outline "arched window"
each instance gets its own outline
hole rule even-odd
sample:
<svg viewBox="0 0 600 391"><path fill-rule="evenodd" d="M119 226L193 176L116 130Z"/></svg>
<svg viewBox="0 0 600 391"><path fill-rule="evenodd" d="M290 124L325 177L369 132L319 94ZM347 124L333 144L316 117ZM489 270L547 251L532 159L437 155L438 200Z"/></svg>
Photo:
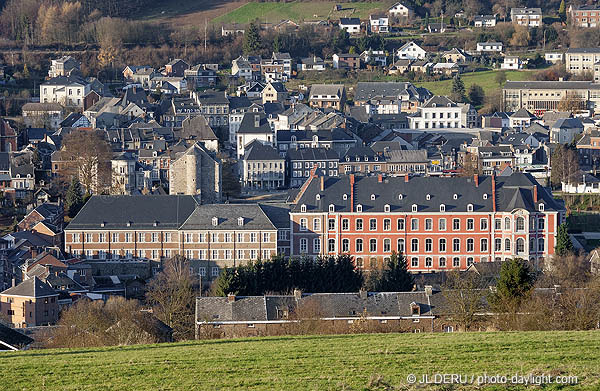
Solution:
<svg viewBox="0 0 600 391"><path fill-rule="evenodd" d="M515 229L519 232L524 231L525 227L525 221L523 217L519 216L516 220Z"/></svg>
<svg viewBox="0 0 600 391"><path fill-rule="evenodd" d="M508 239L505 239L505 251L510 251L511 249L511 243L510 239L506 238Z"/></svg>
<svg viewBox="0 0 600 391"><path fill-rule="evenodd" d="M355 245L356 249L356 252L363 252L363 240L359 238L360 239L356 239Z"/></svg>
<svg viewBox="0 0 600 391"><path fill-rule="evenodd" d="M419 243L418 239L415 238L411 240L411 252L415 253L419 251Z"/></svg>
<svg viewBox="0 0 600 391"><path fill-rule="evenodd" d="M404 239L398 239L397 242L397 252L402 253L406 252L405 251L405 244Z"/></svg>
<svg viewBox="0 0 600 391"><path fill-rule="evenodd" d="M431 257L426 257L425 262L425 267L430 268L433 266L433 261Z"/></svg>
<svg viewBox="0 0 600 391"><path fill-rule="evenodd" d="M538 252L542 252L542 254L545 250L545 243L544 238L539 238L538 241Z"/></svg>
<svg viewBox="0 0 600 391"><path fill-rule="evenodd" d="M363 258L360 257L356 259L356 265L358 268L362 268L364 267Z"/></svg>
<svg viewBox="0 0 600 391"><path fill-rule="evenodd" d="M525 240L522 238L518 238L516 242L516 251L518 254L526 252L525 251Z"/></svg>
<svg viewBox="0 0 600 391"><path fill-rule="evenodd" d="M468 238L467 241L467 252L473 252L474 250L474 239L470 238Z"/></svg>
<svg viewBox="0 0 600 391"><path fill-rule="evenodd" d="M369 245L369 251L372 252L377 252L377 239L373 239L375 238L371 239L370 238Z"/></svg>
<svg viewBox="0 0 600 391"><path fill-rule="evenodd" d="M391 252L391 239L387 238L385 240L384 238L383 251L386 252Z"/></svg>
<svg viewBox="0 0 600 391"><path fill-rule="evenodd" d="M342 242L342 252L347 253L350 251L350 243L349 239L343 239Z"/></svg>
<svg viewBox="0 0 600 391"><path fill-rule="evenodd" d="M511 226L510 219L511 218L507 217L505 219L505 228L503 229L507 230L510 230Z"/></svg>
<svg viewBox="0 0 600 391"><path fill-rule="evenodd" d="M334 239L329 239L328 242L328 252L335 252L336 250L336 240Z"/></svg>
<svg viewBox="0 0 600 391"><path fill-rule="evenodd" d="M313 252L316 254L320 254L321 250L321 242L320 238L317 238L313 239Z"/></svg>

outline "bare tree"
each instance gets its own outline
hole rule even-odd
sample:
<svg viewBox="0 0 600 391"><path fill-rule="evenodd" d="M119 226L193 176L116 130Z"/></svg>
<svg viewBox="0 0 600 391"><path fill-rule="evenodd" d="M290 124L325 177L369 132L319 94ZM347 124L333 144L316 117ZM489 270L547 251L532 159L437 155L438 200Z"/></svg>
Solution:
<svg viewBox="0 0 600 391"><path fill-rule="evenodd" d="M551 175L551 181L553 185L558 186L563 182L566 183L572 183L574 180L578 179L580 174L579 159L577 152L565 145L559 145L551 156L551 164L552 168Z"/></svg>
<svg viewBox="0 0 600 391"><path fill-rule="evenodd" d="M482 320L479 314L484 310L485 299L487 295L487 290L483 288L483 282L478 274L474 272L464 272L462 273L457 270L453 270L448 273L448 279L442 289L442 294L445 299L450 311L452 315L466 332Z"/></svg>
<svg viewBox="0 0 600 391"><path fill-rule="evenodd" d="M567 92L565 96L561 99L557 107L559 111L567 111L573 113L577 113L585 109L585 101L575 92Z"/></svg>

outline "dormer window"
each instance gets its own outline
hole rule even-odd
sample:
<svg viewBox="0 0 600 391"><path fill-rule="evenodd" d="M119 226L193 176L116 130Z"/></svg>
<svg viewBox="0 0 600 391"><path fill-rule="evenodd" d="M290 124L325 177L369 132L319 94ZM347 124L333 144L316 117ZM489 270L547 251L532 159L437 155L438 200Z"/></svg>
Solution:
<svg viewBox="0 0 600 391"><path fill-rule="evenodd" d="M439 208L440 212L445 212L446 208L445 209L445 204L441 204Z"/></svg>
<svg viewBox="0 0 600 391"><path fill-rule="evenodd" d="M238 226L243 226L244 224L244 219L243 217L239 217L238 220Z"/></svg>
<svg viewBox="0 0 600 391"><path fill-rule="evenodd" d="M131 221L128 221L126 225L128 226L126 227L131 227L132 223Z"/></svg>
<svg viewBox="0 0 600 391"><path fill-rule="evenodd" d="M371 194L371 197L370 197L372 201L376 199L376 198L375 194Z"/></svg>
<svg viewBox="0 0 600 391"><path fill-rule="evenodd" d="M366 156L365 155L364 161L368 161L368 157Z"/></svg>
<svg viewBox="0 0 600 391"><path fill-rule="evenodd" d="M429 194L426 195L426 200L430 200L431 199L431 195Z"/></svg>
<svg viewBox="0 0 600 391"><path fill-rule="evenodd" d="M418 210L418 206L415 204L413 204L412 207L412 212L417 212Z"/></svg>
<svg viewBox="0 0 600 391"><path fill-rule="evenodd" d="M473 212L473 204L468 204L467 207L467 211L469 212Z"/></svg>
<svg viewBox="0 0 600 391"><path fill-rule="evenodd" d="M106 223L104 222L103 221L100 225L101 227L105 227Z"/></svg>
<svg viewBox="0 0 600 391"><path fill-rule="evenodd" d="M456 194L454 194L453 197L454 200L457 200L458 199L458 195Z"/></svg>
<svg viewBox="0 0 600 391"><path fill-rule="evenodd" d="M218 224L218 219L217 217L213 217L212 220L212 224L213 226L217 226Z"/></svg>
<svg viewBox="0 0 600 391"><path fill-rule="evenodd" d="M388 204L387 203L384 207L384 212L390 212L390 205Z"/></svg>
<svg viewBox="0 0 600 391"><path fill-rule="evenodd" d="M301 210L301 212L306 212L306 205L304 204L302 204L300 208Z"/></svg>
<svg viewBox="0 0 600 391"><path fill-rule="evenodd" d="M417 303L413 302L410 304L411 314L413 316L419 316L420 314L420 307Z"/></svg>
<svg viewBox="0 0 600 391"><path fill-rule="evenodd" d="M316 199L318 202L321 198L320 194L316 194Z"/></svg>
<svg viewBox="0 0 600 391"><path fill-rule="evenodd" d="M375 161L378 161L378 157L376 155L374 158Z"/></svg>
<svg viewBox="0 0 600 391"><path fill-rule="evenodd" d="M488 199L488 197L487 193L484 193L483 195L483 199L486 200Z"/></svg>
<svg viewBox="0 0 600 391"><path fill-rule="evenodd" d="M348 198L347 194L343 194L343 200L347 200L347 196Z"/></svg>
<svg viewBox="0 0 600 391"><path fill-rule="evenodd" d="M401 194L399 194L398 197L399 200L402 200L403 199L403 195Z"/></svg>
<svg viewBox="0 0 600 391"><path fill-rule="evenodd" d="M356 210L357 208L357 212L362 212L362 205L358 204L360 205L357 205Z"/></svg>
<svg viewBox="0 0 600 391"><path fill-rule="evenodd" d="M329 207L329 212L331 213L335 212L335 206L334 204L330 204Z"/></svg>
<svg viewBox="0 0 600 391"><path fill-rule="evenodd" d="M347 163L348 162L350 161L350 157L348 155L346 158Z"/></svg>
<svg viewBox="0 0 600 391"><path fill-rule="evenodd" d="M543 212L545 207L543 203L540 203L538 207L539 211L542 212Z"/></svg>

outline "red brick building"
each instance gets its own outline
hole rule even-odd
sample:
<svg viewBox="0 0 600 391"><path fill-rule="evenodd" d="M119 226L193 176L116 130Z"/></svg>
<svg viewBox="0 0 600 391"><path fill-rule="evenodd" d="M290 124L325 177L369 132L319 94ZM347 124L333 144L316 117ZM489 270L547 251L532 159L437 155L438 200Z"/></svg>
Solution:
<svg viewBox="0 0 600 391"><path fill-rule="evenodd" d="M456 268L465 270L471 263L497 261L518 257L538 262L553 254L558 225L564 220L564 208L528 174L515 174L505 177L483 176L447 178L431 177L390 177L376 176L362 177L351 175L339 178L311 177L296 195L290 213L292 234L291 251L293 255L319 256L350 253L359 267L367 269L381 268L394 251L401 252L406 256L409 270L415 272L441 271Z"/></svg>

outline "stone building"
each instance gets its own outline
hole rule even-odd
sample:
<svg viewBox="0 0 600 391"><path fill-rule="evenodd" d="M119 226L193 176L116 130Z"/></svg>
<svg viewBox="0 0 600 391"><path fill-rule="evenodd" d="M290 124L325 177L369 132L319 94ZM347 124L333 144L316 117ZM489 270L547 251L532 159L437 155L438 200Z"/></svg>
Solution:
<svg viewBox="0 0 600 391"><path fill-rule="evenodd" d="M201 203L217 203L221 201L221 162L200 143L196 143L183 153L176 155L169 168L169 193L172 195L195 195L200 196Z"/></svg>

